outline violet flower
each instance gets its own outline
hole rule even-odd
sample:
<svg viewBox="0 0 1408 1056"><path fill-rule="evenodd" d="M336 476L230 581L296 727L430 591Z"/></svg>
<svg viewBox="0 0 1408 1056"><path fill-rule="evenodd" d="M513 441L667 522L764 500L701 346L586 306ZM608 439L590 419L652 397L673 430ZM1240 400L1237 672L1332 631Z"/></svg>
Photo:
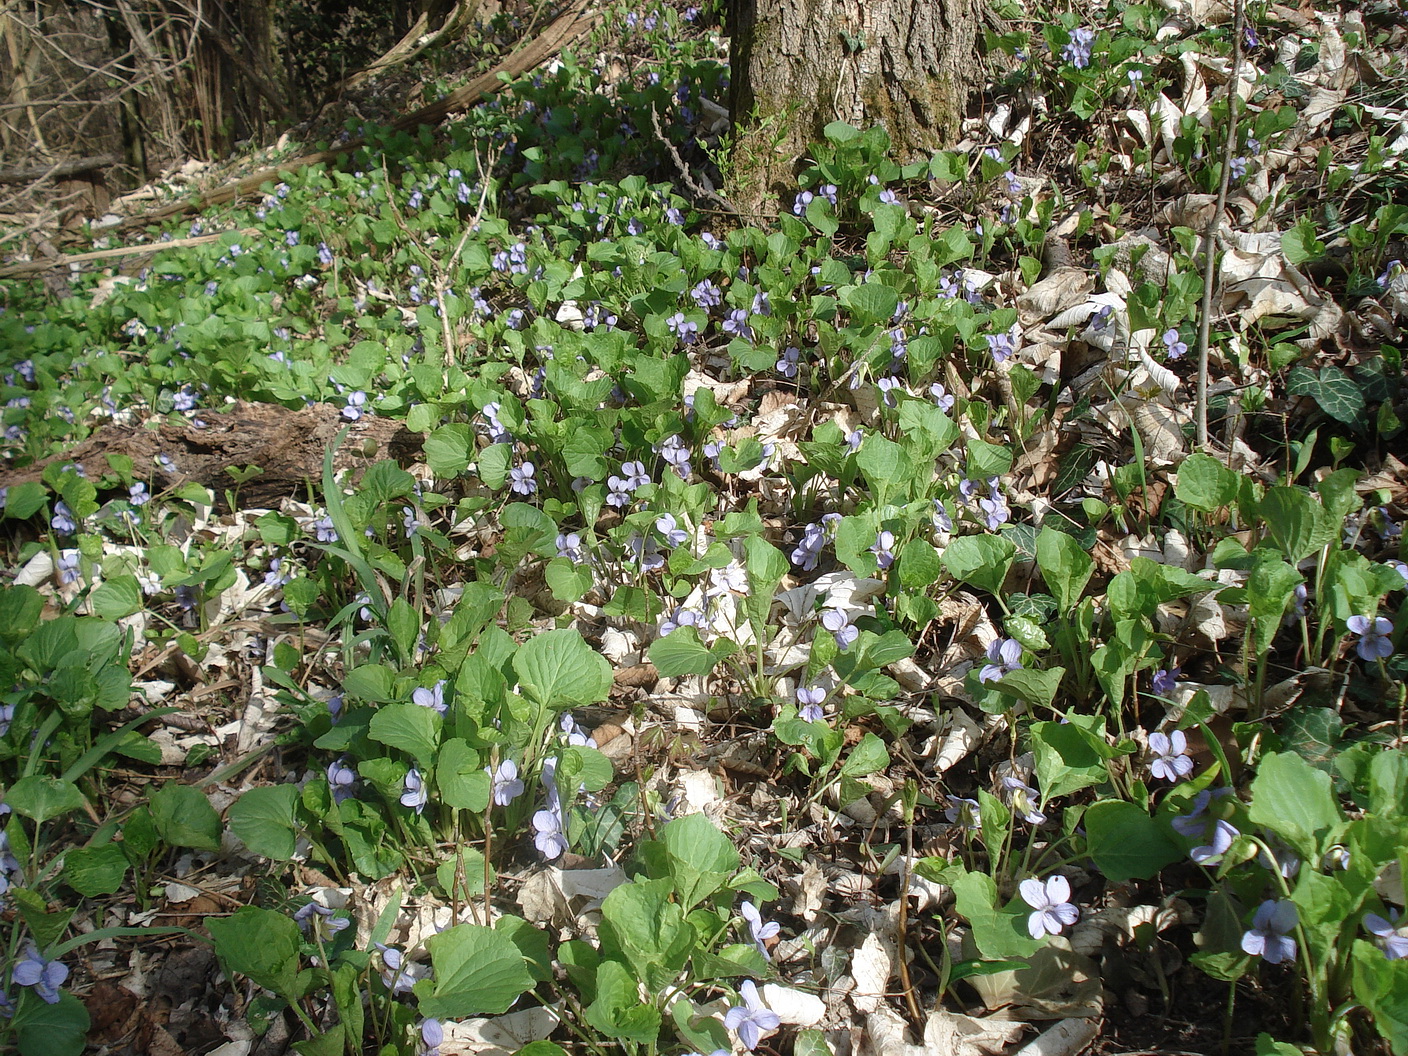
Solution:
<svg viewBox="0 0 1408 1056"><path fill-rule="evenodd" d="M525 496L530 496L536 493L538 486L534 478L536 470L534 463L526 460L522 465L511 468L510 473L510 491Z"/></svg>
<svg viewBox="0 0 1408 1056"><path fill-rule="evenodd" d="M1377 938L1378 944L1388 960L1408 959L1408 923L1399 926L1399 910L1390 908L1390 916L1387 920L1375 913L1366 913L1363 919L1364 927Z"/></svg>
<svg viewBox="0 0 1408 1056"><path fill-rule="evenodd" d="M1058 935L1065 926L1075 923L1079 915L1079 908L1069 901L1071 893L1069 882L1065 877L1058 874L1050 877L1044 882L1035 878L1029 878L1020 882L1019 889L1022 899L1035 910L1028 916L1028 929L1032 939L1040 939L1044 934Z"/></svg>
<svg viewBox="0 0 1408 1056"><path fill-rule="evenodd" d="M1156 670L1152 677L1151 689L1154 694L1161 696L1169 696L1176 687L1180 671L1179 667L1175 666L1168 669Z"/></svg>
<svg viewBox="0 0 1408 1056"><path fill-rule="evenodd" d="M760 912L751 901L744 901L740 907L740 913L749 926L752 944L765 959L770 959L770 954L765 944L766 940L776 937L780 931L780 926L776 921L768 922L763 921Z"/></svg>
<svg viewBox="0 0 1408 1056"><path fill-rule="evenodd" d="M67 980L69 969L59 961L45 958L34 945L30 944L12 971L12 979L17 985L33 987L36 994L46 1003L55 1004L60 1000L59 987Z"/></svg>
<svg viewBox="0 0 1408 1056"><path fill-rule="evenodd" d="M995 639L988 645L986 653L989 663L980 670L978 677L980 683L999 680L1009 672L1023 667L1022 660L1023 650L1021 644L1014 639Z"/></svg>
<svg viewBox="0 0 1408 1056"><path fill-rule="evenodd" d="M443 716L447 711L447 706L444 699L445 680L440 680L432 688L418 687L412 693L412 703L424 707L431 708Z"/></svg>
<svg viewBox="0 0 1408 1056"><path fill-rule="evenodd" d="M490 774L492 785L492 799L495 805L506 806L525 791L524 783L519 777L516 762L511 759L504 759L496 769L485 768L485 772Z"/></svg>
<svg viewBox="0 0 1408 1056"><path fill-rule="evenodd" d="M1295 959L1296 953L1296 941L1289 936L1298 924L1298 913L1295 904L1289 900L1266 900L1256 910L1252 923L1252 928L1244 933L1241 940L1241 949L1251 956L1262 956L1268 963L1277 964Z"/></svg>
<svg viewBox="0 0 1408 1056"><path fill-rule="evenodd" d="M403 806L413 808L418 815L422 814L425 806L428 802L428 793L424 785L423 779L418 769L412 767L405 776L404 783L405 790L399 799Z"/></svg>
<svg viewBox="0 0 1408 1056"><path fill-rule="evenodd" d="M980 814L980 805L975 799L952 796L948 796L949 804L945 811L945 817L951 823L971 832L979 831L981 827Z"/></svg>
<svg viewBox="0 0 1408 1056"><path fill-rule="evenodd" d="M1190 775L1194 767L1194 762L1187 754L1187 741L1185 733L1180 730L1174 730L1169 734L1155 732L1149 736L1149 749L1154 757L1150 765L1150 771L1153 777L1176 782Z"/></svg>
<svg viewBox="0 0 1408 1056"><path fill-rule="evenodd" d="M764 1005L758 994L756 984L751 980L745 980L740 987L740 993L745 1005L729 1007L724 1021L727 1028L735 1032L743 1043L750 1051L756 1049L764 1034L777 1030L781 1024L780 1017Z"/></svg>
<svg viewBox="0 0 1408 1056"><path fill-rule="evenodd" d="M1359 636L1359 640L1355 644L1356 651L1363 660L1371 662L1388 658L1393 652L1393 646L1388 636L1392 634L1393 628L1391 621L1383 617L1374 617L1372 623L1368 617L1356 614L1347 620L1346 625L1349 632Z"/></svg>
<svg viewBox="0 0 1408 1056"><path fill-rule="evenodd" d="M404 953L398 948L376 943L375 948L381 953L384 966L386 970L380 973L382 980L392 995L411 992L416 977L405 968Z"/></svg>
<svg viewBox="0 0 1408 1056"><path fill-rule="evenodd" d="M834 608L830 608L823 611L820 618L820 622L825 629L833 634L839 647L843 650L859 638L859 630L849 620L844 611Z"/></svg>
<svg viewBox="0 0 1408 1056"><path fill-rule="evenodd" d="M328 765L326 775L335 803L339 803L353 796L353 787L357 779L357 772L346 763L345 759L339 758Z"/></svg>
<svg viewBox="0 0 1408 1056"><path fill-rule="evenodd" d="M1046 822L1046 815L1038 808L1039 794L1035 788L1026 784L1018 778L1009 774L1002 781L1002 787L1008 794L1009 805L1013 812L1021 816L1030 824L1038 826Z"/></svg>
<svg viewBox="0 0 1408 1056"><path fill-rule="evenodd" d="M1231 795L1231 789L1222 788L1216 790L1204 789L1195 796L1190 814L1173 818L1171 824L1175 831L1188 838L1207 840L1205 844L1193 847L1189 853L1190 859L1199 864L1206 864L1224 854L1240 834L1238 830L1228 822L1207 812L1213 798Z"/></svg>
<svg viewBox="0 0 1408 1056"><path fill-rule="evenodd" d="M827 695L825 690L821 687L799 687L795 692L795 697L799 707L798 716L802 720L811 722L824 721L823 703Z"/></svg>

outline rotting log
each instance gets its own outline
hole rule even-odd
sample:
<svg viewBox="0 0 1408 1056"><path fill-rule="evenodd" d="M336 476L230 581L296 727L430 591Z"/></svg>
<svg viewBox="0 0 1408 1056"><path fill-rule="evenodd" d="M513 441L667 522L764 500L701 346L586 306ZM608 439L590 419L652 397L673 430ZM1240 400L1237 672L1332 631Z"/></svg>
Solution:
<svg viewBox="0 0 1408 1056"><path fill-rule="evenodd" d="M41 480L44 468L53 462L84 464L93 474L104 471L108 465L107 455L120 455L131 459L139 479L151 479L154 491L193 482L210 489L222 508L226 492L236 489L235 474L252 466L260 470L238 486L241 507L276 507L282 498L307 494L321 482L325 455L345 426L349 433L334 453L334 470L350 469L354 480L372 462L388 459L408 464L421 450L421 436L408 430L402 421L368 415L348 424L337 406L323 403L293 410L275 404L235 403L222 410L198 413L202 428L176 415L132 425L109 424L60 454L21 469L0 469L0 488ZM156 460L164 454L175 469L163 468Z"/></svg>

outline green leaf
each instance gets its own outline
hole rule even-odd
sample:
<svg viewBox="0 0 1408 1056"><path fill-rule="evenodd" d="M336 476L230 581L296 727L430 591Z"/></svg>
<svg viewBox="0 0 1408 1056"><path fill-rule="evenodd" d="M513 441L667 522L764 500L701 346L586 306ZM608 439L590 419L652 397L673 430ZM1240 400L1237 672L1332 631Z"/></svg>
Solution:
<svg viewBox="0 0 1408 1056"><path fill-rule="evenodd" d="M1236 501L1242 486L1242 477L1226 467L1217 459L1202 452L1194 452L1179 466L1175 491L1176 497L1186 505L1203 512L1211 512L1229 506Z"/></svg>
<svg viewBox="0 0 1408 1056"><path fill-rule="evenodd" d="M435 766L435 779L444 803L454 809L462 809L481 814L487 807L491 794L491 779L484 769L479 755L463 738L451 738L442 745Z"/></svg>
<svg viewBox="0 0 1408 1056"><path fill-rule="evenodd" d="M468 423L453 423L437 428L427 436L424 446L425 460L437 478L452 478L463 472L471 464L475 450L473 434Z"/></svg>
<svg viewBox="0 0 1408 1056"><path fill-rule="evenodd" d="M896 562L896 575L901 586L907 590L923 589L936 581L942 569L940 556L933 546L925 540L916 538L909 541L902 549Z"/></svg>
<svg viewBox="0 0 1408 1056"><path fill-rule="evenodd" d="M974 942L983 958L990 960L1030 957L1040 945L1028 932L1026 922L1030 909L1018 900L1006 909L997 908L998 896L995 880L986 874L963 871L949 881L954 892L957 912L970 922Z"/></svg>
<svg viewBox="0 0 1408 1056"><path fill-rule="evenodd" d="M1305 396L1314 400L1327 415L1341 422L1363 429L1365 425L1366 401L1361 387L1342 370L1330 364L1321 368L1318 376L1306 366L1293 367L1287 378L1287 393L1293 396Z"/></svg>
<svg viewBox="0 0 1408 1056"><path fill-rule="evenodd" d="M592 650L576 630L560 629L536 635L519 647L511 662L524 695L545 706L556 707L593 704L605 698L612 683L611 667L606 659Z"/></svg>
<svg viewBox="0 0 1408 1056"><path fill-rule="evenodd" d="M460 924L427 940L435 980L423 980L414 987L421 1015L428 1018L455 1019L504 1013L534 983L522 953L507 934L480 925Z"/></svg>
<svg viewBox="0 0 1408 1056"><path fill-rule="evenodd" d="M628 960L637 977L650 990L656 990L675 978L683 967L695 945L696 935L692 926L685 920L682 907L671 899L675 884L671 877L623 884L611 891L603 902L601 909L603 921L599 932L603 956Z"/></svg>
<svg viewBox="0 0 1408 1056"><path fill-rule="evenodd" d="M1117 883L1152 878L1164 867L1183 858L1183 851L1146 812L1130 802L1118 800L1096 802L1086 810L1082 818L1087 834L1087 851L1102 875Z"/></svg>
<svg viewBox="0 0 1408 1056"><path fill-rule="evenodd" d="M339 1023L315 1038L293 1043L293 1049L300 1056L342 1056L345 1044L345 1033L343 1024Z"/></svg>
<svg viewBox="0 0 1408 1056"><path fill-rule="evenodd" d="M1289 486L1278 486L1267 489L1258 508L1258 513L1266 523L1268 538L1292 564L1296 564L1336 538L1338 525L1332 525L1324 509L1314 496L1304 488Z"/></svg>
<svg viewBox="0 0 1408 1056"><path fill-rule="evenodd" d="M1408 959L1388 960L1377 946L1361 939L1355 941L1352 953L1353 995L1374 1016L1374 1025L1395 1055L1408 1053Z"/></svg>
<svg viewBox="0 0 1408 1056"><path fill-rule="evenodd" d="M1034 724L1032 728L1032 745L1036 758L1036 772L1041 793L1047 801L1105 781L1109 778L1106 762L1114 753L1102 739L1076 722L1062 723L1049 721Z"/></svg>
<svg viewBox="0 0 1408 1056"><path fill-rule="evenodd" d="M1067 612L1077 604L1094 568L1094 560L1073 536L1045 525L1038 534L1036 544L1037 563L1046 584L1056 601L1060 611Z"/></svg>
<svg viewBox="0 0 1408 1056"><path fill-rule="evenodd" d="M7 790L5 802L12 810L41 824L51 819L82 808L86 801L82 793L75 784L45 775L32 775L18 780Z"/></svg>
<svg viewBox="0 0 1408 1056"><path fill-rule="evenodd" d="M94 614L107 619L119 619L133 614L143 609L143 596L140 584L134 575L119 575L106 580L92 592L91 598Z"/></svg>
<svg viewBox="0 0 1408 1056"><path fill-rule="evenodd" d="M1283 838L1306 860L1318 861L1324 836L1343 820L1330 775L1318 769L1292 751L1263 756L1252 784L1252 801L1247 814L1253 823L1267 827Z"/></svg>
<svg viewBox="0 0 1408 1056"><path fill-rule="evenodd" d="M882 740L873 733L867 732L846 757L838 776L843 777L858 778L881 771L889 765L889 756Z"/></svg>
<svg viewBox="0 0 1408 1056"><path fill-rule="evenodd" d="M298 825L295 814L299 791L292 783L252 788L244 792L229 808L228 817L231 830L252 853L277 861L289 861L295 853Z"/></svg>
<svg viewBox="0 0 1408 1056"><path fill-rule="evenodd" d="M86 1037L91 1025L89 1013L81 1001L70 993L61 991L57 1003L48 1004L31 991L26 991L9 1026L14 1032L20 1056L80 1056L86 1046Z"/></svg>
<svg viewBox="0 0 1408 1056"><path fill-rule="evenodd" d="M1008 446L992 444L970 436L966 441L968 461L967 474L974 479L983 480L993 476L1003 476L1010 470L1013 460L1012 450Z"/></svg>
<svg viewBox="0 0 1408 1056"><path fill-rule="evenodd" d="M706 675L733 651L731 642L723 640L708 648L700 640L694 627L680 627L665 637L657 638L651 645L647 654L662 677L672 678L687 675Z"/></svg>
<svg viewBox="0 0 1408 1056"><path fill-rule="evenodd" d="M867 436L856 457L856 463L875 494L876 505L885 505L890 495L897 492L908 495L915 478L914 464L903 447L878 433Z"/></svg>
<svg viewBox="0 0 1408 1056"><path fill-rule="evenodd" d="M29 481L12 487L7 495L4 510L4 517L20 520L28 519L43 507L48 497L47 489L37 481Z"/></svg>
<svg viewBox="0 0 1408 1056"><path fill-rule="evenodd" d="M942 552L943 565L954 578L995 595L1001 595L1003 584L1012 565L1016 550L1015 545L1006 539L996 536L977 535L954 538Z"/></svg>
<svg viewBox="0 0 1408 1056"><path fill-rule="evenodd" d="M720 889L739 866L739 855L731 841L726 838L704 814L697 813L672 820L660 831L659 840L665 851L676 890L687 911Z"/></svg>
<svg viewBox="0 0 1408 1056"><path fill-rule="evenodd" d="M150 808L157 831L162 840L171 847L187 847L204 850L219 851L221 826L219 817L207 798L198 788L173 782L166 784L150 797Z"/></svg>
<svg viewBox="0 0 1408 1056"><path fill-rule="evenodd" d="M394 699L393 694L394 673L387 667L377 664L363 664L349 670L344 677L342 687L345 694L352 699L372 703L389 703Z"/></svg>
<svg viewBox="0 0 1408 1056"><path fill-rule="evenodd" d="M639 995L639 984L626 967L615 960L605 960L599 966L596 973L596 999L585 1011L586 1022L606 1036L615 1040L653 1046L658 1039L661 1025L661 1015L653 1005L642 1001Z"/></svg>
<svg viewBox="0 0 1408 1056"><path fill-rule="evenodd" d="M1281 234L1280 240L1281 248L1287 262L1293 266L1298 266L1323 255L1326 249L1325 244L1318 240L1314 224L1307 216Z"/></svg>
<svg viewBox="0 0 1408 1056"><path fill-rule="evenodd" d="M404 598L397 598L391 603L386 616L386 626L404 662L408 662L415 656L415 648L421 629L420 615Z"/></svg>
<svg viewBox="0 0 1408 1056"><path fill-rule="evenodd" d="M882 324L890 321L899 302L899 292L894 288L879 282L870 282L863 285L843 287L839 293L841 303L850 309L857 322L864 323Z"/></svg>
<svg viewBox="0 0 1408 1056"><path fill-rule="evenodd" d="M291 1001L298 998L298 953L301 940L298 926L289 916L259 907L244 906L228 917L207 917L206 926L214 939L216 952L228 972L246 975L253 982Z"/></svg>
<svg viewBox="0 0 1408 1056"><path fill-rule="evenodd" d="M63 879L75 891L86 898L113 894L120 888L127 872L128 860L121 846L115 842L95 847L74 849L65 854L63 866Z"/></svg>
<svg viewBox="0 0 1408 1056"><path fill-rule="evenodd" d="M549 561L544 570L544 578L555 599L562 602L572 603L581 599L593 586L593 575L589 566L577 565L567 558L559 557Z"/></svg>
<svg viewBox="0 0 1408 1056"><path fill-rule="evenodd" d="M367 733L370 739L407 752L422 769L433 765L443 723L442 717L432 708L408 702L401 702L383 706L372 716Z"/></svg>

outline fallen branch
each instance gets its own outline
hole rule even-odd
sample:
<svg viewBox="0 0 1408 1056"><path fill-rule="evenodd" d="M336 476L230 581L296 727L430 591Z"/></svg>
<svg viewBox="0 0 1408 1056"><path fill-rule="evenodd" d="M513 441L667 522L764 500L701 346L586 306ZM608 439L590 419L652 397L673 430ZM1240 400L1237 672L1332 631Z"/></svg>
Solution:
<svg viewBox="0 0 1408 1056"><path fill-rule="evenodd" d="M80 173L112 167L120 163L122 159L116 155L101 155L73 159L47 164L40 164L0 170L0 184L26 183L47 178L64 177Z"/></svg>
<svg viewBox="0 0 1408 1056"><path fill-rule="evenodd" d="M396 132L437 124L452 112L470 108L499 91L506 82L536 67L558 52L582 39L596 23L596 15L586 13L591 0L580 0L552 23L535 39L519 48L492 69L442 98L394 121L389 127ZM258 191L264 184L311 165L331 162L365 145L366 139L355 139L331 149L300 156L262 170L194 199L126 220L120 227L128 229L195 212L210 206L221 204Z"/></svg>
<svg viewBox="0 0 1408 1056"><path fill-rule="evenodd" d="M198 245L218 240L225 232L217 232L210 234L159 242L94 251L72 255L61 255L37 261L23 262L0 267L0 279L38 274L51 269L94 261L146 254L151 255L164 250ZM240 233L247 236L255 236L261 233L256 229L240 229Z"/></svg>

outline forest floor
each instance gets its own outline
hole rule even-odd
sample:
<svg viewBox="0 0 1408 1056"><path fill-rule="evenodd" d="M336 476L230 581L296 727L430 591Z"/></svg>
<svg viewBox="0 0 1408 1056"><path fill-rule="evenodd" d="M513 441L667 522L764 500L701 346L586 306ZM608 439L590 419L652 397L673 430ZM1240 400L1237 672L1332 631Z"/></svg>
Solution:
<svg viewBox="0 0 1408 1056"><path fill-rule="evenodd" d="M717 197L727 163L727 41L709 7L604 5L587 40L431 130L394 130L394 121L498 61L468 45L394 72L268 149L175 174L121 200L79 239L43 232L64 253L109 252L54 270L37 250L0 263L5 559L0 606L0 760L3 802L0 1043L25 1054L649 1054L756 1052L810 1056L1408 1053L1408 954L1400 860L1408 860L1403 322L1408 313L1408 64L1399 5L1253 6L1239 41L1221 4L1173 0L1078 12L1006 10L960 142L925 159L893 159L883 132L830 124L775 215L748 224ZM342 136L364 140L343 163L291 168L252 196L143 219ZM1199 347L1207 342L1207 441L1198 442ZM1218 268L1205 300L1209 224Z"/></svg>

